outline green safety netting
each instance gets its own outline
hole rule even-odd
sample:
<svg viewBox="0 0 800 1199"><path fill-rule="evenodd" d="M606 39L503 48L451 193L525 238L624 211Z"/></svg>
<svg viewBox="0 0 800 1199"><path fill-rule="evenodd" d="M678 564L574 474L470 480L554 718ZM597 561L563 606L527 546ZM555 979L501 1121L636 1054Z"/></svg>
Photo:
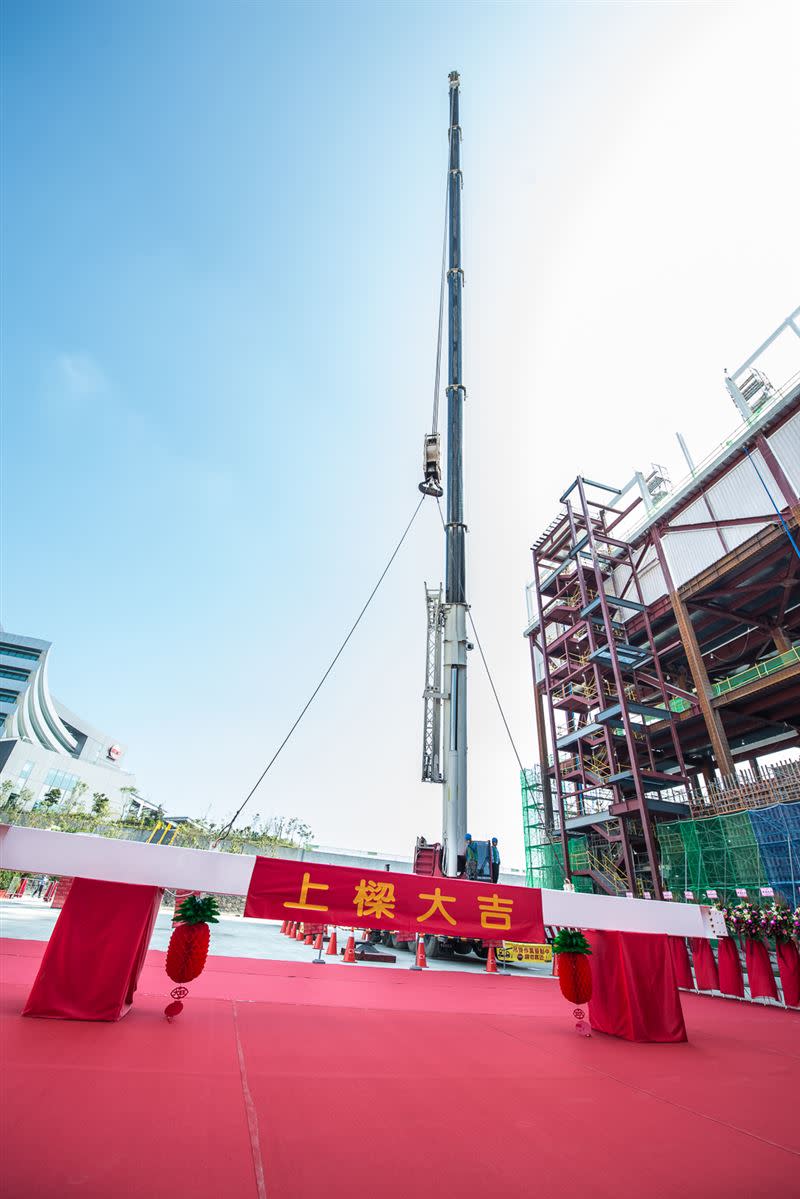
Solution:
<svg viewBox="0 0 800 1199"><path fill-rule="evenodd" d="M561 890L564 880L564 873L560 842L554 842L545 834L544 827L540 773L538 769L523 771L521 777L523 816L523 826L526 861L526 881L529 886ZM582 849L585 854L586 837L570 838L571 858ZM592 892L591 879L575 877L573 882L577 891Z"/></svg>
<svg viewBox="0 0 800 1199"><path fill-rule="evenodd" d="M720 897L735 898L735 888L744 888L756 896L760 887L769 883L748 812L742 812L723 816L658 823L657 832L665 888L679 895L688 889L698 896L709 888L718 890Z"/></svg>
<svg viewBox="0 0 800 1199"><path fill-rule="evenodd" d="M736 888L744 888L752 898L758 898L761 887L771 886L778 897L793 906L800 901L800 803L780 803L761 809L718 816L656 823L656 829L664 886L678 898L687 890L700 899L708 889L716 890L721 900L736 902ZM564 879L560 841L551 842L544 832L540 773L538 769L524 771L521 778L527 883L532 886L561 889ZM570 859L573 870L588 867L590 846L586 836L570 837ZM593 891L591 878L574 876L572 881L578 891Z"/></svg>

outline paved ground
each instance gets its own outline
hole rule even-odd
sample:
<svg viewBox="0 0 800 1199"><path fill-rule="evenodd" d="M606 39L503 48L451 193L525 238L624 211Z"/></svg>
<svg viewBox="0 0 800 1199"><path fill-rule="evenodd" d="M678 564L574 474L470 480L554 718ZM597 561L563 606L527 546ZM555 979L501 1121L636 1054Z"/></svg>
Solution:
<svg viewBox="0 0 800 1199"><path fill-rule="evenodd" d="M309 947L280 934L280 925L275 921L245 920L241 917L225 916L212 929L210 953L219 956L284 961L310 962L315 955ZM20 899L16 900L0 900L0 937L47 941L59 914L40 900ZM481 974L486 964L472 955L463 958L429 962L430 969ZM172 930L172 910L164 909L159 915L150 945L152 949L166 950ZM547 965L515 966L510 969L516 976L551 976L551 966ZM409 968L413 961L409 952L397 951L395 967L375 964L373 969ZM344 945L349 931L341 929L336 932L340 950Z"/></svg>

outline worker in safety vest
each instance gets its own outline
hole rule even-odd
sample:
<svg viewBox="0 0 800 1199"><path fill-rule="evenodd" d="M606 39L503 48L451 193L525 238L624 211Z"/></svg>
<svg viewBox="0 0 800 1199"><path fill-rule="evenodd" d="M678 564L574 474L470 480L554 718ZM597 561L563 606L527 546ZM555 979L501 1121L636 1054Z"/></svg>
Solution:
<svg viewBox="0 0 800 1199"><path fill-rule="evenodd" d="M468 832L465 837L466 846L465 855L465 876L469 879L477 879L478 867L478 854L477 847L474 843L471 836Z"/></svg>
<svg viewBox="0 0 800 1199"><path fill-rule="evenodd" d="M492 882L496 884L499 878L500 856L498 846L498 838L494 836L491 840L491 860Z"/></svg>

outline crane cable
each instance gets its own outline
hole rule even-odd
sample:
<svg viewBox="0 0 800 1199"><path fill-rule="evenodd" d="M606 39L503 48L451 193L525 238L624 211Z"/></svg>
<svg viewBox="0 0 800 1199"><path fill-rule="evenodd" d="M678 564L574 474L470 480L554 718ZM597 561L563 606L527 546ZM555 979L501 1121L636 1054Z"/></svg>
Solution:
<svg viewBox="0 0 800 1199"><path fill-rule="evenodd" d="M216 837L214 843L216 847L230 833L244 808L253 796L297 728L331 672L356 630L393 563L407 536L425 499L424 494L420 499L411 517L372 590L336 653L294 722L255 783L233 816Z"/></svg>
<svg viewBox="0 0 800 1199"><path fill-rule="evenodd" d="M524 767L508 722L473 619L471 608L467 605L466 613L495 700L522 777L525 781L525 789L530 795L531 789L528 784L528 771ZM534 800L534 806L539 810L541 827L553 852L553 857L560 869L565 881L570 881L555 840L548 828L539 804ZM446 528L440 502L437 498L437 507L443 528ZM542 767L546 769L546 763Z"/></svg>

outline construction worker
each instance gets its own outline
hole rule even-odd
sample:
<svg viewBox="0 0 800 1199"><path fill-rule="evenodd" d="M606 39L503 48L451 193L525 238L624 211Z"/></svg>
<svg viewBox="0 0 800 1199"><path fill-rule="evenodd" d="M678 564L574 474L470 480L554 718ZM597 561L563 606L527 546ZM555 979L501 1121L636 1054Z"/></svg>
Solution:
<svg viewBox="0 0 800 1199"><path fill-rule="evenodd" d="M500 860L500 856L498 846L498 838L494 836L491 840L491 863L492 883L497 884L499 878Z"/></svg>
<svg viewBox="0 0 800 1199"><path fill-rule="evenodd" d="M478 854L477 847L474 843L471 836L468 832L465 837L466 846L465 853L465 875L467 879L477 879L478 867Z"/></svg>

